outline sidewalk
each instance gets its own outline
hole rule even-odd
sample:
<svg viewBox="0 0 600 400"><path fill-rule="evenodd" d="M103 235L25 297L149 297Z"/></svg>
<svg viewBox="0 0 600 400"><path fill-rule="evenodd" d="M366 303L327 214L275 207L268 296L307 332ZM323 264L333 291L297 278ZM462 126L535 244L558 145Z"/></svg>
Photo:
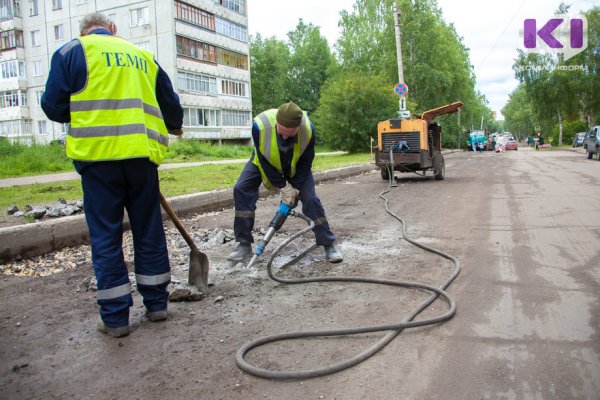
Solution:
<svg viewBox="0 0 600 400"><path fill-rule="evenodd" d="M47 183L72 180L78 180L80 177L78 173L73 171L74 172L69 172L32 176L13 178L0 179L0 188L29 185L39 183ZM159 170L165 170L177 168L194 167L206 165L223 164L239 164L248 162L248 158L244 159L219 160L199 162L180 163L164 164L159 167ZM340 151L335 152L317 153L316 156L335 155L345 154L347 152Z"/></svg>

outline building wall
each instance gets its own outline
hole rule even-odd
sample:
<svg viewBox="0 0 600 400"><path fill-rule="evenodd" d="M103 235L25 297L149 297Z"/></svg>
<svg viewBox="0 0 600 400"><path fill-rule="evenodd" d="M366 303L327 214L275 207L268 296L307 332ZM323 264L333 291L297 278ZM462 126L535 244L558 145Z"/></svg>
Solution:
<svg viewBox="0 0 600 400"><path fill-rule="evenodd" d="M213 140L234 139L250 139L251 119L250 63L247 27L247 0L191 0L184 2L189 6L243 27L246 31L245 40L234 39L177 17L175 0L126 1L120 0L38 0L37 15L31 15L29 0L19 0L20 11L11 18L0 12L0 32L22 30L22 46L9 49L0 49L0 62L15 60L25 62L25 76L13 77L0 77L0 93L20 91L26 95L26 105L13 106L5 101L0 109L0 136L8 136L17 140L42 142L46 143L60 138L67 130L68 126L48 121L39 104L39 98L44 89L53 53L60 47L79 35L79 22L86 14L97 11L110 16L117 26L117 35L153 52L161 66L169 76L187 114L194 113L200 115L200 120L209 122L200 125L197 119L186 119L197 123L184 125L184 137ZM244 69L203 61L177 53L176 35L244 56L248 67ZM200 75L213 81L217 89L212 93L197 91L181 85L177 75L181 73ZM242 95L223 93L222 89L229 81L244 87ZM140 16L143 22L137 26L132 26L132 12ZM230 10L229 4L242 4L243 13ZM202 118L204 114L221 115L219 122L212 118ZM32 132L15 133L15 125ZM55 33L62 33L62 37L57 38ZM58 1L62 3L60 8L56 7ZM235 115L233 119L225 117Z"/></svg>

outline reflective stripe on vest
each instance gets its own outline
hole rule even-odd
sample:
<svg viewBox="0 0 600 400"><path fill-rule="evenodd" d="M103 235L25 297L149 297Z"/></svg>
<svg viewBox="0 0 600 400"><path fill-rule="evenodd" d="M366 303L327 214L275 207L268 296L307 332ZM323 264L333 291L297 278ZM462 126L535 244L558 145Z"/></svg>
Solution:
<svg viewBox="0 0 600 400"><path fill-rule="evenodd" d="M270 109L258 115L254 120L259 128L259 137L260 143L255 151L259 151L269 163L282 174L283 174L279 150L277 143L276 120L277 109ZM310 121L305 111L297 135L297 140L293 147L293 154L291 162L290 171L291 177L295 176L297 163L300 157L306 149L312 137L312 131ZM263 183L268 189L275 189L274 185L269 181L256 154L254 155L253 162L260 170Z"/></svg>
<svg viewBox="0 0 600 400"><path fill-rule="evenodd" d="M71 123L66 143L67 156L73 159L85 161L114 160L146 157L159 166L162 161L168 145L168 133L156 97L155 91L158 68L151 53L115 36L93 34L76 39L83 45L88 71L88 80L85 87L78 93L72 94L70 103Z"/></svg>

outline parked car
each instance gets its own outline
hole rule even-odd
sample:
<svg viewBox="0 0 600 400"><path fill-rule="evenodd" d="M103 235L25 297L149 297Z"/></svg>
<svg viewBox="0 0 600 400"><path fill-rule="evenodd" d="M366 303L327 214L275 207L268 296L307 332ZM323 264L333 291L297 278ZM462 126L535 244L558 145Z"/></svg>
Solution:
<svg viewBox="0 0 600 400"><path fill-rule="evenodd" d="M588 159L592 159L595 155L596 159L600 161L600 125L598 126L594 126L586 135L586 140L584 146L586 153Z"/></svg>
<svg viewBox="0 0 600 400"><path fill-rule="evenodd" d="M585 139L586 135L586 132L580 132L575 134L572 144L572 147L576 147L583 146L584 144Z"/></svg>
<svg viewBox="0 0 600 400"><path fill-rule="evenodd" d="M505 150L513 150L517 151L518 149L518 142L513 138L511 139L509 139L505 146Z"/></svg>

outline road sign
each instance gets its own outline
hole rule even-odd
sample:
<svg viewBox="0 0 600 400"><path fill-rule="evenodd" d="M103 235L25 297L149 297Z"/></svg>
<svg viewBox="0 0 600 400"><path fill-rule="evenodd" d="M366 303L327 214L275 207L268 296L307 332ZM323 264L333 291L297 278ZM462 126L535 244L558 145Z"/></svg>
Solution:
<svg viewBox="0 0 600 400"><path fill-rule="evenodd" d="M394 91L395 93L401 96L403 96L407 94L408 92L408 87L406 84L402 83L399 83L395 86Z"/></svg>
<svg viewBox="0 0 600 400"><path fill-rule="evenodd" d="M401 119L409 119L411 115L410 111L409 111L404 110L399 112L399 115Z"/></svg>
<svg viewBox="0 0 600 400"><path fill-rule="evenodd" d="M535 131L538 132L542 131L541 130L540 128L542 127L536 125L535 127Z"/></svg>
<svg viewBox="0 0 600 400"><path fill-rule="evenodd" d="M402 111L406 110L406 97L404 96L403 95L400 99L400 110Z"/></svg>

